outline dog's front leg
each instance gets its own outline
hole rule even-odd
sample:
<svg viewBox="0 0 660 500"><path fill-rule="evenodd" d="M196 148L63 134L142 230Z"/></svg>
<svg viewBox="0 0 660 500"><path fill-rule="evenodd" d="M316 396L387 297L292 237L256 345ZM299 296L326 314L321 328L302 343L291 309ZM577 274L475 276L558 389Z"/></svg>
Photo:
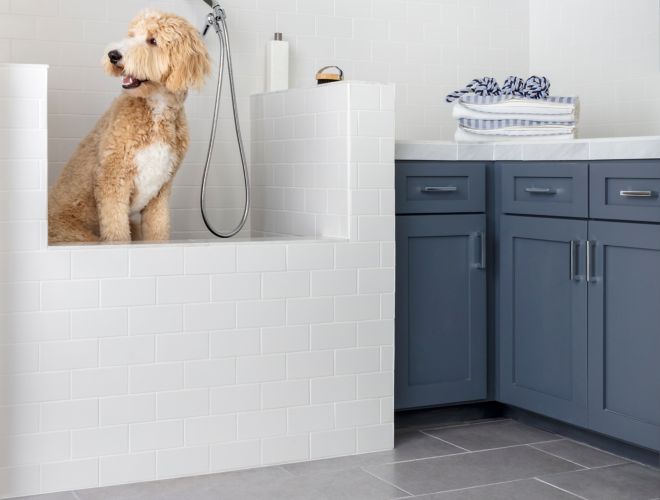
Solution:
<svg viewBox="0 0 660 500"><path fill-rule="evenodd" d="M119 160L110 157L106 159L97 173L94 190L99 221L100 237L101 241L130 241L131 237L129 216L130 212L130 200L132 185L128 172L123 168Z"/></svg>
<svg viewBox="0 0 660 500"><path fill-rule="evenodd" d="M156 197L149 202L142 212L142 238L146 241L164 241L169 239L170 235L170 227L169 200L172 182L168 181L161 189Z"/></svg>

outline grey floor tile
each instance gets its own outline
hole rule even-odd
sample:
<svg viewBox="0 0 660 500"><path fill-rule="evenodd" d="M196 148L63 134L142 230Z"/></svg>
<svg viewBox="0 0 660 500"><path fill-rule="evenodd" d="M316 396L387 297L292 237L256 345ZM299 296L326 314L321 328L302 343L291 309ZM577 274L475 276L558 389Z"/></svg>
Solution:
<svg viewBox="0 0 660 500"><path fill-rule="evenodd" d="M437 437L456 445L472 451L481 450L560 439L559 436L513 421L482 423L456 427L448 427L425 431L426 433Z"/></svg>
<svg viewBox="0 0 660 500"><path fill-rule="evenodd" d="M63 493L57 493L37 495L31 496L18 497L11 499L7 500L77 500L74 494L70 492L65 492Z"/></svg>
<svg viewBox="0 0 660 500"><path fill-rule="evenodd" d="M472 488L449 492L418 496L413 498L421 500L577 500L577 497L534 479L525 479L516 481Z"/></svg>
<svg viewBox="0 0 660 500"><path fill-rule="evenodd" d="M204 500L212 498L219 500L273 500L277 499L296 500L337 500L344 499L381 500L399 498L407 496L405 492L378 479L360 469L353 469L329 474L316 474L312 476L294 476L287 473L287 477L274 477L271 481L255 480L246 475L225 480L220 476L211 482L207 482L204 489L199 490Z"/></svg>
<svg viewBox="0 0 660 500"><path fill-rule="evenodd" d="M552 474L579 469L576 465L527 446L516 446L507 448L406 462L368 467L367 470L386 481L414 494L432 493L533 477L543 474Z"/></svg>
<svg viewBox="0 0 660 500"><path fill-rule="evenodd" d="M395 438L395 448L388 451L345 457L326 459L300 463L284 465L283 468L296 475L301 475L332 472L380 464L460 453L465 452L462 449L415 430L396 431Z"/></svg>
<svg viewBox="0 0 660 500"><path fill-rule="evenodd" d="M590 500L648 500L660 496L660 470L654 469L636 464L630 463L607 467L540 477L542 480Z"/></svg>
<svg viewBox="0 0 660 500"><path fill-rule="evenodd" d="M570 440L564 439L564 440L535 444L533 447L571 461L588 468L599 467L624 463L628 462L626 459Z"/></svg>

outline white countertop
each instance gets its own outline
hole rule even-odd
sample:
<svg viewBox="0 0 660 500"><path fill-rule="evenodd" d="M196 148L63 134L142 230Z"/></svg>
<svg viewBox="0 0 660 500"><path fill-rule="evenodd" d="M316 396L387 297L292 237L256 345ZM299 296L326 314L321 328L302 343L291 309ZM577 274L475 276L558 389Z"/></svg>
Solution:
<svg viewBox="0 0 660 500"><path fill-rule="evenodd" d="M408 140L396 141L396 160L484 161L505 160L514 161L549 160L597 160L620 159L660 159L660 136L644 136L642 137L627 137L580 139L570 141L537 143L528 142L478 143L459 143L447 141L420 141Z"/></svg>

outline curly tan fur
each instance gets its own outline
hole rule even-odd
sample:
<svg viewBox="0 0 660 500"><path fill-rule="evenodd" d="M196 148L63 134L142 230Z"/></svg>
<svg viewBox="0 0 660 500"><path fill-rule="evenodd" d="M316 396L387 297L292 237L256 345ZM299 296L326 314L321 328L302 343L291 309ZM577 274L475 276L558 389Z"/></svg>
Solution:
<svg viewBox="0 0 660 500"><path fill-rule="evenodd" d="M208 52L197 30L182 17L150 10L138 15L130 24L127 39L110 47L102 62L106 72L113 76L123 76L125 89L78 147L49 194L49 243L145 240L167 240L170 232L168 203L172 181L188 148L189 136L183 105L189 88L200 88L210 69ZM121 54L121 60L112 62L109 55L114 49Z"/></svg>

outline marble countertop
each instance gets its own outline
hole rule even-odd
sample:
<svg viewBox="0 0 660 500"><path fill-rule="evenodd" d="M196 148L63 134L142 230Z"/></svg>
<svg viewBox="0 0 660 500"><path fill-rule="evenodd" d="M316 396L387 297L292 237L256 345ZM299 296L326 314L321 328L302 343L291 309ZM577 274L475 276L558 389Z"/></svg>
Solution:
<svg viewBox="0 0 660 500"><path fill-rule="evenodd" d="M396 160L483 161L498 161L587 160L632 159L660 159L660 136L644 136L642 137L627 137L580 139L570 141L537 143L528 142L478 143L459 143L447 141L425 141L403 140L396 142Z"/></svg>

